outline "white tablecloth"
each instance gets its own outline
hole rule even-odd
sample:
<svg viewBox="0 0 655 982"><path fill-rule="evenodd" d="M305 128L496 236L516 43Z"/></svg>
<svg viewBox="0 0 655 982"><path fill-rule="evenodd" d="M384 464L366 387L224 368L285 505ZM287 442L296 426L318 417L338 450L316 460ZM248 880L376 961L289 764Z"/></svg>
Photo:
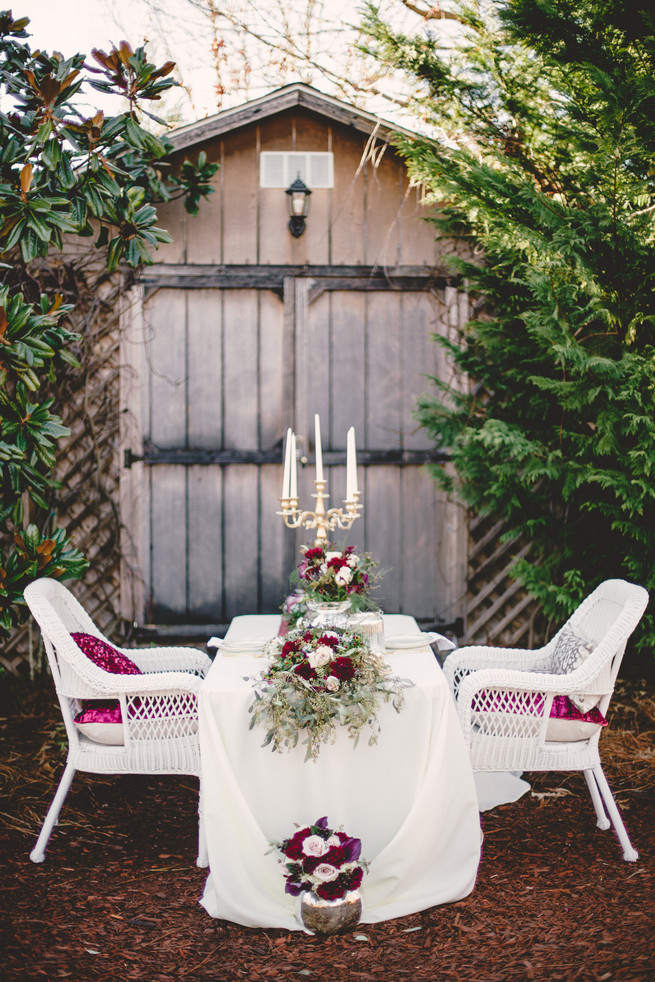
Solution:
<svg viewBox="0 0 655 982"><path fill-rule="evenodd" d="M252 684L243 677L256 675L263 667L263 661L249 655L230 657L219 653L200 691L199 718L202 765L202 791L210 870L201 903L210 915L247 926L299 929L298 900L284 893L285 880L268 842L292 836L296 825L307 825L326 815L330 827L342 827L350 835L362 839L362 856L372 863L362 885L363 921L373 923L460 899L472 891L480 858L481 832L475 784L451 697L437 661L429 648L388 654L394 675L412 679L416 684L405 692L405 707L399 715L388 703L379 715L382 729L377 745L369 746L364 730L357 748L342 730L335 744L322 747L318 762L304 762L305 747L281 755L261 746L264 734L260 728L249 730ZM272 637L278 632L278 616L237 617L230 626L229 637ZM394 614L385 617L386 638L419 630L413 618Z"/></svg>

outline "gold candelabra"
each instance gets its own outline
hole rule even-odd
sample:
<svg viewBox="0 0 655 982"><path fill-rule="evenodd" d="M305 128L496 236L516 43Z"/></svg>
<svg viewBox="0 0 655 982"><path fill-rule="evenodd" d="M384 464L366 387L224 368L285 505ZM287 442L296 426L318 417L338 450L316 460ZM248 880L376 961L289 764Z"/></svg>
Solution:
<svg viewBox="0 0 655 982"><path fill-rule="evenodd" d="M342 529L346 530L351 528L363 507L359 502L360 493L357 486L355 434L353 426L348 432L347 439L346 477L346 497L343 502L344 507L326 508L326 502L329 496L325 491L326 485L323 469L319 415L315 415L315 440L316 474L314 482L316 490L312 496L316 501L314 511L300 509L297 488L297 470L296 437L291 429L287 430L282 493L279 499L282 511L278 512L283 518L286 527L293 529L301 528L316 529L316 544L328 541L328 530Z"/></svg>

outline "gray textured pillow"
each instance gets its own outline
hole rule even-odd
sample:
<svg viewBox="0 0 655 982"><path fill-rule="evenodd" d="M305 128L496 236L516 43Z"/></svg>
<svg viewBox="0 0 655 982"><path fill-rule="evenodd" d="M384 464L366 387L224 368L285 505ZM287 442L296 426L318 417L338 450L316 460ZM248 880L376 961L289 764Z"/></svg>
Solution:
<svg viewBox="0 0 655 982"><path fill-rule="evenodd" d="M552 658L552 670L554 674L569 674L582 665L594 649L594 645L575 633L570 627L564 627L557 641Z"/></svg>
<svg viewBox="0 0 655 982"><path fill-rule="evenodd" d="M584 662L593 652L595 647L593 643L578 635L569 627L564 627L557 641L552 658L552 673L560 675L569 674L581 666ZM576 693L570 695L571 702L583 713L588 712L599 703L600 696Z"/></svg>

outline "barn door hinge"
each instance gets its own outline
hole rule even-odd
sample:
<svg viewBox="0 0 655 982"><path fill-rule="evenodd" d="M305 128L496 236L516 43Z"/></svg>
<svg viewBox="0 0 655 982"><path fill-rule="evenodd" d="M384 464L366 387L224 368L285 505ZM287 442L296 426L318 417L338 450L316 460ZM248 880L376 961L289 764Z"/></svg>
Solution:
<svg viewBox="0 0 655 982"><path fill-rule="evenodd" d="M143 455L135 455L131 449L131 448L124 450L123 466L127 469L131 468L134 463L141 462L145 459Z"/></svg>

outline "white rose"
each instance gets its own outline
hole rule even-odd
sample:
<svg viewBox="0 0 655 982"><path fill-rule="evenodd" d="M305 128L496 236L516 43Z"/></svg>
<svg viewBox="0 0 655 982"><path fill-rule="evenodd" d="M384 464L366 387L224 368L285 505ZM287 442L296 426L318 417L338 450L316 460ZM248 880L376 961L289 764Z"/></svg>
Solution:
<svg viewBox="0 0 655 982"><path fill-rule="evenodd" d="M341 845L341 841L337 835L332 835L327 839L326 844L328 848L333 847L337 847Z"/></svg>
<svg viewBox="0 0 655 982"><path fill-rule="evenodd" d="M340 569L335 576L335 582L336 584L345 586L351 581L352 577L352 570L347 566Z"/></svg>
<svg viewBox="0 0 655 982"><path fill-rule="evenodd" d="M336 879L339 874L339 870L330 864L324 863L317 866L312 875L318 880L322 882L328 882Z"/></svg>
<svg viewBox="0 0 655 982"><path fill-rule="evenodd" d="M319 568L321 574L324 575L328 572L328 568L327 563L322 563Z"/></svg>
<svg viewBox="0 0 655 982"><path fill-rule="evenodd" d="M329 676L326 681L325 685L327 690L333 692L337 691L340 686L340 682L338 678L334 676Z"/></svg>
<svg viewBox="0 0 655 982"><path fill-rule="evenodd" d="M310 665L314 669L322 667L332 660L333 654L332 648L326 645L318 645L315 650L310 651L307 657Z"/></svg>
<svg viewBox="0 0 655 982"><path fill-rule="evenodd" d="M356 567L359 562L359 558L356 554L352 554L347 558L348 565L352 568Z"/></svg>
<svg viewBox="0 0 655 982"><path fill-rule="evenodd" d="M320 857L326 852L328 848L324 839L316 835L312 835L303 840L302 846L302 850L305 855L309 856Z"/></svg>
<svg viewBox="0 0 655 982"><path fill-rule="evenodd" d="M338 551L331 552L325 552L325 562L328 563L331 559L338 558L342 558L342 552Z"/></svg>

